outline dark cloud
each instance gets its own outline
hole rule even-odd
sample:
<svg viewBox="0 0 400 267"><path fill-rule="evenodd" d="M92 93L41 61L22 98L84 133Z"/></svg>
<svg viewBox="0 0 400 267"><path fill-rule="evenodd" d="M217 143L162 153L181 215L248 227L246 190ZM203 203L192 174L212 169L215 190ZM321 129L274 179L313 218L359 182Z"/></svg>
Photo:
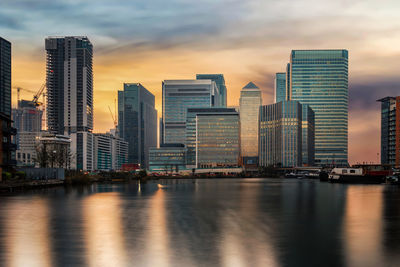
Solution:
<svg viewBox="0 0 400 267"><path fill-rule="evenodd" d="M369 79L354 81L349 85L349 108L350 112L352 111L361 110L374 109L378 110L380 107L380 103L376 101L387 96L396 96L400 95L400 77L387 77L385 78L377 78L374 80Z"/></svg>

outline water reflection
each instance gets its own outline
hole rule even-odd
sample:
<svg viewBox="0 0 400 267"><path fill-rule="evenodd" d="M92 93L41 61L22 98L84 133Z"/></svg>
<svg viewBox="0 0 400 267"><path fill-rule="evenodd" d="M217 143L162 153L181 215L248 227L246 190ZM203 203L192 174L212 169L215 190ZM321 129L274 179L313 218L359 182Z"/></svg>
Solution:
<svg viewBox="0 0 400 267"><path fill-rule="evenodd" d="M33 267L48 267L52 266L51 256L50 235L49 230L50 230L48 206L48 200L36 197L29 199L23 199L13 202L8 202L4 208L6 212L4 216L7 219L4 224L5 260L5 266L10 267L28 266Z"/></svg>
<svg viewBox="0 0 400 267"><path fill-rule="evenodd" d="M0 198L0 266L12 267L17 266L159 266L311 266L400 266L400 188L385 186L352 186L324 183L308 180L240 179L224 180L169 180L165 189L159 190L156 183L141 184L140 193L138 185L101 185L69 189L60 188L38 193L33 192Z"/></svg>
<svg viewBox="0 0 400 267"><path fill-rule="evenodd" d="M121 212L120 208L121 204L119 193L114 192L112 193L103 193L95 194L85 198L83 201L82 211L84 224L84 233L85 239L87 260L88 266L94 267L109 266L113 266L118 267L127 266L127 262L125 252L126 252L124 244L124 235L121 220Z"/></svg>

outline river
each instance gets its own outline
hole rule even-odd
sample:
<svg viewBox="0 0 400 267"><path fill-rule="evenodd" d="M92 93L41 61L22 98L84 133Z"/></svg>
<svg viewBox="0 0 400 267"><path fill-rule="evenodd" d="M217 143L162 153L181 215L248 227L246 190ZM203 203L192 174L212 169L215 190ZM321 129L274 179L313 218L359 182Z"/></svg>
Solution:
<svg viewBox="0 0 400 267"><path fill-rule="evenodd" d="M132 184L95 185L76 188L55 188L0 196L0 265L5 267L88 266L92 267L107 266L224 266L228 267L249 266L400 266L400 187L384 185L349 185L322 183L316 180L278 179L206 179L202 180L166 180L162 189L152 182L140 185Z"/></svg>

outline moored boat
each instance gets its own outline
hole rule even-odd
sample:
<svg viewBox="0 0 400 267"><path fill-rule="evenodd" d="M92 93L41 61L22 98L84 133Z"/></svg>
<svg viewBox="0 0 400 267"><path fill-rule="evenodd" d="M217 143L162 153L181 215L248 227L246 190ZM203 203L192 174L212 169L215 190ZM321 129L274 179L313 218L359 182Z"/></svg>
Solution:
<svg viewBox="0 0 400 267"><path fill-rule="evenodd" d="M391 175L391 170L385 166L379 165L360 165L350 168L333 168L329 176L329 182L346 183L351 183L372 184L379 184L384 183L386 176Z"/></svg>

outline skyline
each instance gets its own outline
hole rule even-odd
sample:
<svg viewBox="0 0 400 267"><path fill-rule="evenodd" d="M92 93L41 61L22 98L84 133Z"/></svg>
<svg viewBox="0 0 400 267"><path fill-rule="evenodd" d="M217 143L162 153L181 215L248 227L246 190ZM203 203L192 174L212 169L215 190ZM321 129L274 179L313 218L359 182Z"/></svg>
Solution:
<svg viewBox="0 0 400 267"><path fill-rule="evenodd" d="M31 3L27 1L5 1L0 4L0 29L2 36L13 44L12 85L34 90L38 90L45 79L45 62L44 39L49 36L60 35L86 35L94 44L94 132L104 132L113 127L113 122L107 108L108 104L113 109L118 90L122 90L124 82L142 83L156 98L156 107L160 117L162 81L166 79L194 79L197 73L222 73L225 77L228 93L228 106L238 105L241 88L251 80L263 91L263 104L271 104L273 100L273 83L275 72L284 72L292 49L347 49L349 53L349 162L377 161L377 155L380 151L380 105L375 100L390 95L398 95L400 79L396 73L400 66L396 59L400 54L400 49L391 45L400 39L400 23L397 19L400 3L385 0L386 6L377 1L366 1L331 3L327 1L298 1L294 3L287 1L274 2L225 0L218 3L207 1L193 3L189 1L174 1L167 3L157 0L150 3L127 3L120 1L111 5L104 1L97 1L95 6L85 1L67 1ZM30 99L33 95L23 92L20 99ZM16 105L16 92L13 90L13 104ZM24 19L20 19L20 14L24 14Z"/></svg>

